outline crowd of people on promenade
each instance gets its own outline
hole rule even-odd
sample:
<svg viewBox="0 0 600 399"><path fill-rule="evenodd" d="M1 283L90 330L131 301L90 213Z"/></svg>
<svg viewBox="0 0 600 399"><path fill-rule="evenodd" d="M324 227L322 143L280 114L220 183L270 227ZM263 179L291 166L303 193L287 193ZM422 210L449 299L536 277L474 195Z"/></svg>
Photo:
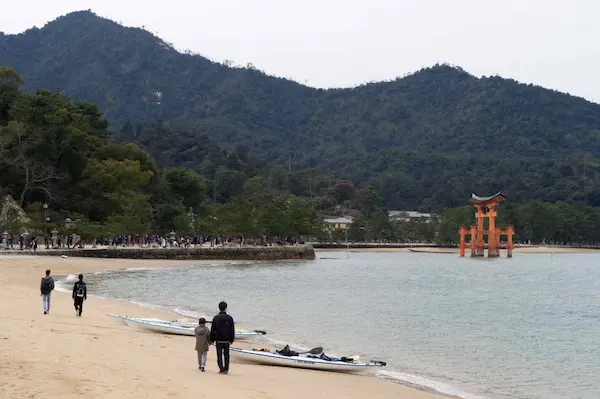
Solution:
<svg viewBox="0 0 600 399"><path fill-rule="evenodd" d="M73 248L81 244L81 240L79 236L75 234L64 236L57 236L54 245L51 238L46 236L39 236L26 234L14 235L7 234L0 239L0 249L19 250L24 250L26 249L36 251L39 247L48 249L55 245L58 248Z"/></svg>
<svg viewBox="0 0 600 399"><path fill-rule="evenodd" d="M30 236L26 234L13 236L7 235L1 238L0 249L21 250L29 250L36 251L39 247L48 249L53 248L82 248L86 245L113 247L175 248L220 247L236 247L259 246L265 247L276 246L288 246L305 243L294 237L275 237L263 235L262 237L228 236L219 235L215 236L190 235L156 234L151 235L125 234L112 237L104 237L85 242L77 233L65 236L58 236L53 239L43 236Z"/></svg>
<svg viewBox="0 0 600 399"><path fill-rule="evenodd" d="M7 235L2 237L0 242L1 244L0 249L18 249L22 250L27 249L31 250L36 251L41 242L49 246L49 240L42 237L41 239L35 236L31 237L25 234L19 235Z"/></svg>
<svg viewBox="0 0 600 399"><path fill-rule="evenodd" d="M218 236L186 235L156 235L122 235L97 241L98 244L109 246L122 247L129 247L138 246L167 248L169 247L190 248L209 246L209 247L222 246L275 246L294 245L300 242L295 238L290 236L284 237L272 237L264 235L260 237L230 236L216 235Z"/></svg>

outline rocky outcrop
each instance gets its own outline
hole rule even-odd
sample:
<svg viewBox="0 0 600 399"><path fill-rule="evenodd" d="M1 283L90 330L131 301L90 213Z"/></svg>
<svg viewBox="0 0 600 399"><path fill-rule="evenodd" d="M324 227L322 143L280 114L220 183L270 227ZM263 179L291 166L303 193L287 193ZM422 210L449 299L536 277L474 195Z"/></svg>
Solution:
<svg viewBox="0 0 600 399"><path fill-rule="evenodd" d="M17 202L9 195L0 198L0 233L6 230L11 233L21 233L25 232L24 226L32 221L27 216L25 212Z"/></svg>

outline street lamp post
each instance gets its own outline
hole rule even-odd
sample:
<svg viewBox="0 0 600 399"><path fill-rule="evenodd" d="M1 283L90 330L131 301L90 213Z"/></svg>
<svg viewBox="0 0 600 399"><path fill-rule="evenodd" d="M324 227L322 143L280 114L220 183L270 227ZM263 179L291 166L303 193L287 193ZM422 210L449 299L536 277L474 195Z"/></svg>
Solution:
<svg viewBox="0 0 600 399"><path fill-rule="evenodd" d="M58 231L55 229L54 228L51 232L52 246L53 249L56 249L58 246Z"/></svg>
<svg viewBox="0 0 600 399"><path fill-rule="evenodd" d="M48 224L50 219L48 216L48 204L44 202L43 206L44 212L44 223ZM45 248L49 250L49 238L47 237L48 229L47 225L45 227L44 225L44 240Z"/></svg>
<svg viewBox="0 0 600 399"><path fill-rule="evenodd" d="M68 217L64 219L64 226L68 229L70 230L70 228L73 224L72 219ZM70 231L68 236L67 234L67 238L66 245L67 243L67 248L70 249L70 245L69 242L73 243L73 235Z"/></svg>
<svg viewBox="0 0 600 399"><path fill-rule="evenodd" d="M344 230L345 234L345 238L347 250L347 259L349 259L349 249L348 234L348 230L346 227Z"/></svg>
<svg viewBox="0 0 600 399"><path fill-rule="evenodd" d="M189 207L188 213L188 217L190 224L190 230L192 231L194 230L195 220L195 215L192 207Z"/></svg>
<svg viewBox="0 0 600 399"><path fill-rule="evenodd" d="M25 248L28 248L30 243L29 242L29 234L30 233L26 232L21 235L25 238L23 238L23 243ZM21 249L23 249L22 247Z"/></svg>

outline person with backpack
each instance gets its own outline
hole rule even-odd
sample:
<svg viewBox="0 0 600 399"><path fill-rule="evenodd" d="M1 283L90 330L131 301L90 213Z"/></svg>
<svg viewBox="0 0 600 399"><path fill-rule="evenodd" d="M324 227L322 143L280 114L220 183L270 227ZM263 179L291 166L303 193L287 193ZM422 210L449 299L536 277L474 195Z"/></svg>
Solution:
<svg viewBox="0 0 600 399"><path fill-rule="evenodd" d="M54 290L55 286L53 278L50 275L51 271L46 269L45 275L41 280L41 284L40 289L43 302L43 306L44 314L48 314L50 310L50 302L51 292Z"/></svg>
<svg viewBox="0 0 600 399"><path fill-rule="evenodd" d="M83 280L83 275L79 273L78 278L79 280L75 283L73 288L72 297L74 300L74 305L76 312L76 316L81 317L82 313L83 306L83 302L87 299L87 289L86 284Z"/></svg>
<svg viewBox="0 0 600 399"><path fill-rule="evenodd" d="M235 330L234 321L232 317L226 313L227 309L227 303L223 301L218 304L220 313L213 318L210 336L210 341L215 342L217 353L217 362L221 374L228 374L230 357L229 350L231 344L233 344L235 336Z"/></svg>

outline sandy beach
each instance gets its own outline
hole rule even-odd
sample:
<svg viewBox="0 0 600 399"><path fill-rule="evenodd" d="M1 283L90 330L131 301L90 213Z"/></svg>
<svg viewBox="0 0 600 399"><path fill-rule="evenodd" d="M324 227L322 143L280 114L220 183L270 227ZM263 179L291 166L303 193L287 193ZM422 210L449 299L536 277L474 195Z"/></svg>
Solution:
<svg viewBox="0 0 600 399"><path fill-rule="evenodd" d="M149 333L122 326L105 314L111 313L160 317L169 319L182 317L150 310L132 304L89 297L85 303L83 317L76 318L70 294L53 291L50 315L43 314L39 285L45 269L51 269L53 275L87 273L104 269L120 269L138 267L162 267L186 264L203 264L199 261L164 261L95 259L21 256L0 256L0 318L0 398L5 399L30 398L252 398L268 399L318 397L337 398L370 398L433 399L439 396L369 376L363 376L232 363L229 375L218 375L215 354L210 351L206 374L198 371L193 338Z"/></svg>

